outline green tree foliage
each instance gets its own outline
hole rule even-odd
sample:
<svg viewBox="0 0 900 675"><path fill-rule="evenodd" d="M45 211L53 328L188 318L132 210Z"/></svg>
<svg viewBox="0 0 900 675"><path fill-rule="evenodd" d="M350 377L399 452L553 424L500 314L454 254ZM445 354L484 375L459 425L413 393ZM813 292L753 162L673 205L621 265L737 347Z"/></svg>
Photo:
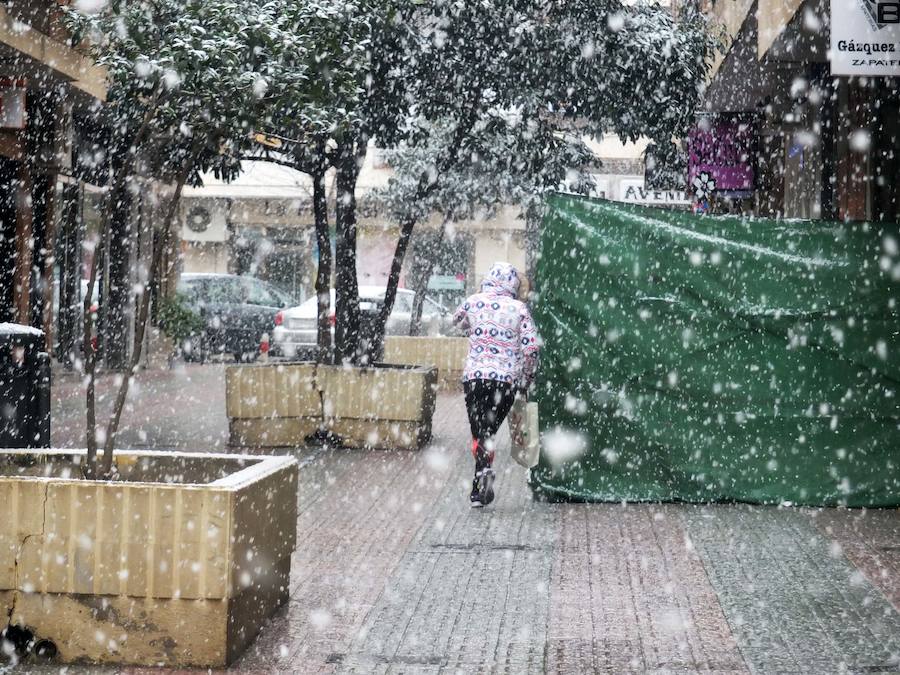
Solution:
<svg viewBox="0 0 900 675"><path fill-rule="evenodd" d="M397 150L398 173L391 210L399 216L401 228L378 329L384 331L414 224L436 209L448 216L502 202L529 203L574 172L576 180L589 159L579 136L612 133L629 140L646 135L663 147L682 131L693 113L714 43L699 16L687 10L676 19L666 10L649 4L624 5L617 0L575 0L563 3L540 0L484 0L476 4L441 0L323 0L303 2L292 0L117 0L96 15L69 14L77 35L89 37L93 56L110 70L109 104L99 112L110 139L97 148L98 162L113 160L113 202L139 169L177 185L164 221L167 238L181 186L197 182L203 170L232 178L253 146L253 133L262 130L290 139L290 160L323 175L323 166L336 170L336 356L353 363L362 357L356 267L356 185L361 163L372 142ZM111 454L119 412L107 427L106 449ZM90 402L87 446L95 446ZM142 335L146 312L141 311L137 327ZM124 405L128 377L119 396ZM155 279L156 255L148 279ZM141 310L150 300L142 293Z"/></svg>
<svg viewBox="0 0 900 675"><path fill-rule="evenodd" d="M665 148L683 130L695 108L714 44L700 15L684 9L676 20L667 9L642 3L627 6L616 0L580 0L552 4L541 0L485 0L481 2L374 0L338 0L302 4L315 18L306 24L313 49L285 58L311 73L306 87L276 87L278 100L265 128L295 141L291 155L317 171L332 166L336 168L336 350L338 359L353 361L360 359L356 253L356 185L360 164L371 143L400 150L394 195L386 197L401 226L380 327L389 315L412 228L426 210L446 212L449 204L470 202L453 196L473 194L471 205L486 204L489 195L511 200L532 199L570 175L585 168L587 153L580 136L612 133L629 140L646 135ZM504 176L496 186L490 177Z"/></svg>
<svg viewBox="0 0 900 675"><path fill-rule="evenodd" d="M315 16L315 9L302 3L294 14L284 13L280 4L251 2L247 0L206 2L195 0L118 0L92 15L70 10L67 18L76 40L86 37L93 58L109 70L109 102L97 111L98 122L107 132L95 148L95 162L108 163L112 171L110 197L104 216L107 229L126 193L132 188L138 171L175 185L173 194L166 204L149 268L142 277L150 282L157 278L183 185L198 182L201 171L211 171L226 178L236 175L241 150L249 141L249 132L257 128L269 105L271 82L300 91L308 86L309 72L296 66L298 53L311 60L315 45L304 30L301 9ZM85 306L85 369L88 377L86 443L88 450L86 476L110 475L116 434L133 372L138 364L149 312L150 294L143 286L139 291L135 347L116 397L112 415L102 435L97 432L94 385L96 355L90 344L89 311ZM295 60L290 72L281 67L288 51ZM86 293L90 298L96 279L96 263ZM99 259L106 236L102 236L93 259ZM98 444L103 443L102 465L97 463Z"/></svg>
<svg viewBox="0 0 900 675"><path fill-rule="evenodd" d="M183 295L177 293L171 297L162 299L159 306L157 316L160 328L175 342L177 351L182 351L191 340L201 335L205 328L205 324L201 316L192 309Z"/></svg>
<svg viewBox="0 0 900 675"><path fill-rule="evenodd" d="M661 149L673 148L673 139L683 135L698 103L710 57L718 43L699 14L686 9L676 20L667 9L647 4L624 5L617 0L580 0L562 3L534 1L508 2L487 0L480 3L433 2L420 4L412 25L419 27L414 38L402 41L407 53L402 59L413 93L415 120L389 138L400 148L390 156L397 173L380 198L402 226L390 277L381 326L389 315L406 249L414 224L435 212L452 221L500 203L516 204L533 217L542 195L566 182L580 192L591 187L585 171L594 162L582 139L612 134L629 141L648 136Z"/></svg>

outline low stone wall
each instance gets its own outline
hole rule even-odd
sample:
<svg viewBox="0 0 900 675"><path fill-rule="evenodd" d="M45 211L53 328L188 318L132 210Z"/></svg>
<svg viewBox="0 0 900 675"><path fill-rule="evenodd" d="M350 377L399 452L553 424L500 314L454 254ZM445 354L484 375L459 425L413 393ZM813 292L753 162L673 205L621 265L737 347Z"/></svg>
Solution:
<svg viewBox="0 0 900 675"><path fill-rule="evenodd" d="M306 438L316 433L323 426L321 394L316 387L316 363L271 363L230 366L226 368L226 414L229 418L230 442L232 446L261 447L285 447L303 445Z"/></svg>
<svg viewBox="0 0 900 675"><path fill-rule="evenodd" d="M468 339L463 337L419 337L389 336L385 338L383 359L385 363L408 365L423 365L436 367L438 371L438 382L440 389L459 389L468 349Z"/></svg>
<svg viewBox="0 0 900 675"><path fill-rule="evenodd" d="M0 452L0 500L6 512L0 522L0 609L12 622L55 644L62 662L83 661L145 665L222 667L233 661L257 634L266 618L288 599L290 558L296 544L297 462L291 458L178 453L122 452L115 456L123 477L128 475L128 465L141 465L140 473L152 472L155 460L172 467L166 482L91 481L60 477L68 473L77 475L78 458L85 452L48 451L39 455L26 451ZM225 475L209 482L192 483L192 467L219 463L229 467ZM48 476L16 474L29 462L46 465ZM208 466L196 475L220 475L224 473ZM180 456L186 459L182 472L174 465Z"/></svg>
<svg viewBox="0 0 900 675"><path fill-rule="evenodd" d="M419 449L430 441L437 383L437 369L429 367L379 365L375 367L357 368L286 362L229 366L226 371L226 405L232 445L252 447L302 446L318 431L327 431L349 447Z"/></svg>

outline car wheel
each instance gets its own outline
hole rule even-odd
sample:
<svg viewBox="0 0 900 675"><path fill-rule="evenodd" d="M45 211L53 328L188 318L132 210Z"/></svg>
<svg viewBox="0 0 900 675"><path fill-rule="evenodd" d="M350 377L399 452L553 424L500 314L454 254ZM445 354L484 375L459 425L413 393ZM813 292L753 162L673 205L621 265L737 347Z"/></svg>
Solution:
<svg viewBox="0 0 900 675"><path fill-rule="evenodd" d="M193 362L195 359L195 355L193 352L193 347L190 341L186 341L185 343L178 345L175 351L176 355L180 355L184 362Z"/></svg>
<svg viewBox="0 0 900 675"><path fill-rule="evenodd" d="M204 364L209 361L210 353L210 338L204 333L202 333L196 337L197 362Z"/></svg>
<svg viewBox="0 0 900 675"><path fill-rule="evenodd" d="M188 340L184 341L180 347L181 354L185 362L198 362L202 361L202 341L200 337L201 336L193 335Z"/></svg>

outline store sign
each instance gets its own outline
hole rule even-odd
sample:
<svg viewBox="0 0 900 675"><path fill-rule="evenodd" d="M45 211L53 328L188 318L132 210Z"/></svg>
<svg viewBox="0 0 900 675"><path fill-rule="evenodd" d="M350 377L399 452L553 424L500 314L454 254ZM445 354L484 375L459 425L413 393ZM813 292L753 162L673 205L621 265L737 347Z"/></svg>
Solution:
<svg viewBox="0 0 900 675"><path fill-rule="evenodd" d="M432 275L429 280L428 285L428 289L436 291L442 291L465 290L465 275Z"/></svg>
<svg viewBox="0 0 900 675"><path fill-rule="evenodd" d="M754 183L753 155L756 138L755 126L751 120L729 116L717 116L701 118L688 137L688 185L692 184L695 178L704 172L714 180L717 191L748 191L753 189Z"/></svg>
<svg viewBox="0 0 900 675"><path fill-rule="evenodd" d="M831 46L830 55L832 75L900 76L900 0L831 0Z"/></svg>
<svg viewBox="0 0 900 675"><path fill-rule="evenodd" d="M274 149L281 149L283 145L282 141L279 137L266 135L266 134L257 132L253 134L253 140L257 143L266 147Z"/></svg>
<svg viewBox="0 0 900 675"><path fill-rule="evenodd" d="M651 189L646 187L644 179L636 178L634 179L622 179L619 183L618 201L629 203L663 206L689 206L690 202L684 190Z"/></svg>

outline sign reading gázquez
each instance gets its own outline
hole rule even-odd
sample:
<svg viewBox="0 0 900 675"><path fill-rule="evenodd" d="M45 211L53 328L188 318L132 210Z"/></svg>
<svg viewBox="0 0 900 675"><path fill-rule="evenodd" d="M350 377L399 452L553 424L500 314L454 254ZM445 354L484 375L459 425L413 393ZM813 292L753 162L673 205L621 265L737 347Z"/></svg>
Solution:
<svg viewBox="0 0 900 675"><path fill-rule="evenodd" d="M831 51L830 55L832 75L900 76L900 0L831 0Z"/></svg>

